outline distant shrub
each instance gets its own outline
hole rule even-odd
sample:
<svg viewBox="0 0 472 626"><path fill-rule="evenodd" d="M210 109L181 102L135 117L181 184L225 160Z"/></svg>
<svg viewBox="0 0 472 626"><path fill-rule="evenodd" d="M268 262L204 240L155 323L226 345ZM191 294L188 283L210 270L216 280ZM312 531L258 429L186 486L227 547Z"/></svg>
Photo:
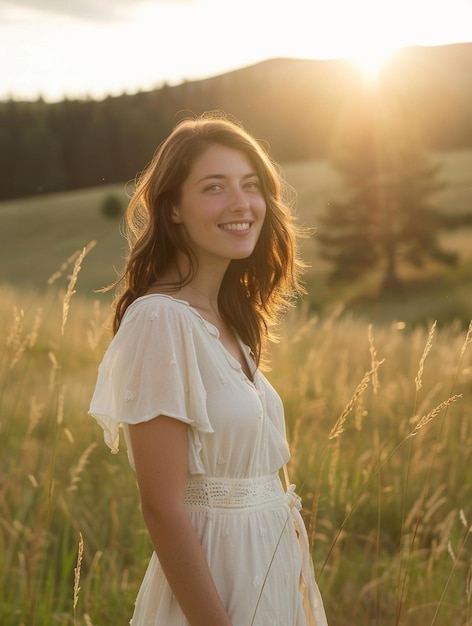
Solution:
<svg viewBox="0 0 472 626"><path fill-rule="evenodd" d="M121 197L117 194L109 194L105 196L101 204L101 213L106 217L112 219L116 219L120 218L123 214L124 210L124 203Z"/></svg>

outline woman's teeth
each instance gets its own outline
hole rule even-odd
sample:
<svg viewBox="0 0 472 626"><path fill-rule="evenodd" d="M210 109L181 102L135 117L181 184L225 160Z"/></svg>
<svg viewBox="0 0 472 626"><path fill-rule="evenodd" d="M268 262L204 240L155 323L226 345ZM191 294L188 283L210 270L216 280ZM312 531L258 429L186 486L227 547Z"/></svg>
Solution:
<svg viewBox="0 0 472 626"><path fill-rule="evenodd" d="M248 223L237 223L223 224L221 227L222 229L227 230L237 231L241 231L249 229L250 225L250 223L246 222Z"/></svg>

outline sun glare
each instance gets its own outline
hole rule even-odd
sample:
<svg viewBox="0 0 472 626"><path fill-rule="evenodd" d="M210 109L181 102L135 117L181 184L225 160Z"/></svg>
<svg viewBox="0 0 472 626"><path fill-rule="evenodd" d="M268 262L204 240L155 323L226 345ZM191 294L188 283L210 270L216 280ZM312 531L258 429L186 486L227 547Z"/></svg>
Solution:
<svg viewBox="0 0 472 626"><path fill-rule="evenodd" d="M372 81L376 79L384 66L391 60L398 48L393 46L366 45L348 56L353 63L362 73L366 80Z"/></svg>

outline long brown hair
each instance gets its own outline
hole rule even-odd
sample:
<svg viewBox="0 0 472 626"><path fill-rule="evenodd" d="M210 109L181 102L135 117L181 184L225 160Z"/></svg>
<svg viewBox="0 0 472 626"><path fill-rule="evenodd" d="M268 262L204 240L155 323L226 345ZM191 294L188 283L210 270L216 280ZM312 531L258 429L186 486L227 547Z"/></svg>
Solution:
<svg viewBox="0 0 472 626"><path fill-rule="evenodd" d="M151 162L139 176L126 215L126 223L129 252L121 279L122 289L115 302L113 329L116 333L126 310L136 298L145 294L160 278L168 267L175 262L178 250L188 258L190 270L178 283L169 287L176 290L191 281L197 269L194 255L171 218L171 207L178 203L182 187L195 160L210 146L216 144L241 151L248 157L258 175L266 205L266 215L260 236L253 252L248 258L231 261L222 281L218 298L219 311L225 321L251 349L258 364L266 340L274 340L274 326L295 295L303 291L298 280L302 266L297 253L297 229L294 224L291 208L285 193L287 187L277 167L263 147L237 123L218 113L206 113L199 118L182 120L157 150Z"/></svg>

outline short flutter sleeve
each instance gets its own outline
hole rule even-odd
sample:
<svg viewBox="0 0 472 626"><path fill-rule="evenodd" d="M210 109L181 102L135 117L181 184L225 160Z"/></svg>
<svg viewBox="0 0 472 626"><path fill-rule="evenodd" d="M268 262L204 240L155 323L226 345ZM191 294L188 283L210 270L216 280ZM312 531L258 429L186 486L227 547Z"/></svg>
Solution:
<svg viewBox="0 0 472 626"><path fill-rule="evenodd" d="M148 421L160 415L168 416L189 424L189 472L194 473L204 473L199 454L201 447L200 433L213 433L207 412L205 390L200 373L193 335L194 321L184 305L167 298L145 297L136 301L128 308L117 333L110 344L99 367L97 381L89 412L103 428L105 441L115 454L119 449L119 425L123 425L127 436L126 425ZM134 467L132 453L129 460Z"/></svg>

